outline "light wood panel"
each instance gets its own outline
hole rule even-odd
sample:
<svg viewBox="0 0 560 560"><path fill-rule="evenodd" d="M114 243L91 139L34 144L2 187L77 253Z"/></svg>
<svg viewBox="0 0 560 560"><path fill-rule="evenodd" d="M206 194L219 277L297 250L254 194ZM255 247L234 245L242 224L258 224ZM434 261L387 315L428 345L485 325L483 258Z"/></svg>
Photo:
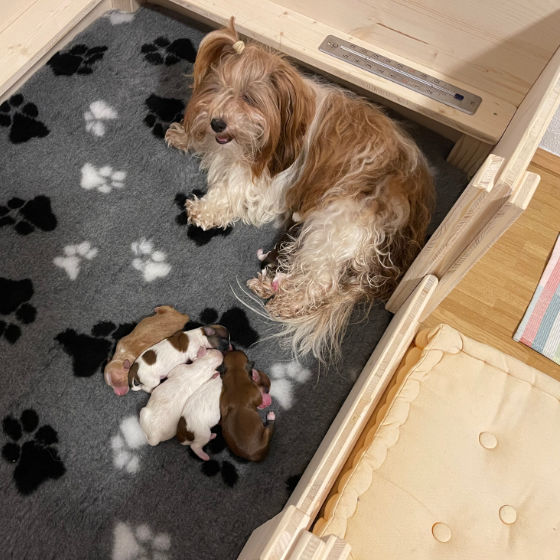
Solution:
<svg viewBox="0 0 560 560"><path fill-rule="evenodd" d="M560 380L560 366L522 344L512 339L536 288L560 230L560 158L542 150L538 150L528 170L541 175L540 184L527 209L516 222L473 268L433 313L422 323L426 326L433 326L445 321L468 336L491 345Z"/></svg>
<svg viewBox="0 0 560 560"><path fill-rule="evenodd" d="M318 0L273 0L277 4L299 12L373 45L379 45L407 59L434 69L448 76L453 80L459 80L518 105L560 44L560 3L555 0L528 2L524 0L470 0L466 2L452 2L444 0L347 0L340 2Z"/></svg>

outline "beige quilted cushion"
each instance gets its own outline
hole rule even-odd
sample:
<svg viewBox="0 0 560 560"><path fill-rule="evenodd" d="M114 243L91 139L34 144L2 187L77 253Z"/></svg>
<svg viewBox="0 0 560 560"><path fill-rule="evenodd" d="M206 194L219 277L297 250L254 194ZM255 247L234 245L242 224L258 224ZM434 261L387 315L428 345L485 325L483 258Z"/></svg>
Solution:
<svg viewBox="0 0 560 560"><path fill-rule="evenodd" d="M367 435L364 453L356 455L354 468L341 479L337 493L329 500L325 517L316 524L315 533L322 535L335 534L351 543L353 559L408 560L498 559L503 560L560 559L560 383L540 372L488 346L469 339L446 324L429 331L420 332L416 340L418 360L404 371L404 380L389 403L382 419Z"/></svg>

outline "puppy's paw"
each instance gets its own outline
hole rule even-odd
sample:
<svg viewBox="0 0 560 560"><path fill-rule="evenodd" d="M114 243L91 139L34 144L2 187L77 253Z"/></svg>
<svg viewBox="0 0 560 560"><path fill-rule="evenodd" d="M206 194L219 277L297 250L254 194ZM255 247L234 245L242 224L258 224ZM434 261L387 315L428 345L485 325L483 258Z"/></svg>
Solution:
<svg viewBox="0 0 560 560"><path fill-rule="evenodd" d="M171 124L165 134L165 140L168 146L174 147L182 150L187 151L188 147L188 137L184 128L182 124L177 122Z"/></svg>
<svg viewBox="0 0 560 560"><path fill-rule="evenodd" d="M274 412L272 411L271 411L267 413L266 418L267 422L273 422L276 420L276 416Z"/></svg>

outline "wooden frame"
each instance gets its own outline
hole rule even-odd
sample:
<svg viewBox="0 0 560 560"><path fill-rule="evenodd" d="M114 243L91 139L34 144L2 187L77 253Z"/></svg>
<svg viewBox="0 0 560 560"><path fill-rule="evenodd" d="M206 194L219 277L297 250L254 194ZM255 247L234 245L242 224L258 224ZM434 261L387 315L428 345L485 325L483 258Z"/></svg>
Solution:
<svg viewBox="0 0 560 560"><path fill-rule="evenodd" d="M560 11L552 2L538 1L527 8L525 0L475 0L465 8L465 2L442 0L420 0L411 4L393 0L339 2L312 0L154 0L150 3L166 7L216 27L235 15L238 32L276 48L301 63L385 101L408 116L456 141L448 160L468 173L471 182L403 278L386 307L396 314L283 511L253 533L240 558L293 559L299 558L342 559L350 556L349 546L336 537L321 539L307 532L338 473L417 330L419 322L433 310L527 206L538 184L539 176L527 172L528 165L560 101ZM104 12L113 9L135 11L145 0L21 0L3 5L3 22L0 26L0 103L13 94L40 65ZM339 36L481 96L480 109L471 116L321 53L317 47L328 33Z"/></svg>

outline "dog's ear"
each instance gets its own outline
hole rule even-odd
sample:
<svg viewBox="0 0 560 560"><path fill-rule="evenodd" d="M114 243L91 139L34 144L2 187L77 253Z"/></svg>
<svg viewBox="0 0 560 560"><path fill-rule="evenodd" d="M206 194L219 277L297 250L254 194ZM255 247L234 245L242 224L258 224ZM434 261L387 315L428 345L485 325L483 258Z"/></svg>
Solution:
<svg viewBox="0 0 560 560"><path fill-rule="evenodd" d="M234 18L231 17L227 27L211 32L204 37L200 44L197 54L194 66L194 90L198 87L206 75L222 56L237 53L233 46L239 39L234 26Z"/></svg>
<svg viewBox="0 0 560 560"><path fill-rule="evenodd" d="M312 119L314 112L314 100L309 89L304 82L298 71L286 62L282 61L278 68L271 73L270 78L272 88L276 96L275 104L276 109L268 115L269 129L269 140L255 161L252 169L254 176L259 176L265 168L269 170L271 177L288 168L295 160L301 150L305 133Z"/></svg>

